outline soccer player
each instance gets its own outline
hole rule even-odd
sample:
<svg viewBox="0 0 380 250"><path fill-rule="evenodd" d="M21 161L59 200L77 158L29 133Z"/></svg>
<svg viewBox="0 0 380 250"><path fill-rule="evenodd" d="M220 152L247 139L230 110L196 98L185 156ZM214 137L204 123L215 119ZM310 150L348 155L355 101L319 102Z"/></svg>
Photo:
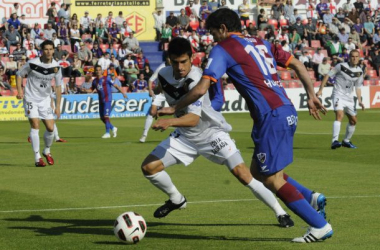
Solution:
<svg viewBox="0 0 380 250"><path fill-rule="evenodd" d="M354 86L355 88L359 104L364 111L364 104L362 103L361 92L361 87L363 83L363 71L359 65L360 55L357 50L352 50L349 55L349 62L336 65L323 79L320 87L317 96L321 96L324 87L330 77L336 77L336 82L333 86L332 99L336 118L333 124L333 133L331 149L335 149L341 147L341 146L354 149L358 148L350 141L354 133L357 120L357 113L355 108L354 93ZM341 123L344 117L345 112L349 121L346 127L345 139L340 144L339 137Z"/></svg>
<svg viewBox="0 0 380 250"><path fill-rule="evenodd" d="M96 77L92 83L92 89L94 94L95 90L98 94L99 104L99 110L100 118L105 125L106 129L106 133L100 138L106 139L111 137L110 132L112 129L113 137L117 137L117 133L118 129L111 124L109 116L112 110L112 87L114 87L120 92L121 92L124 98L127 98L127 96L118 85L113 83L110 76L103 76L103 71L101 65L96 65L95 70Z"/></svg>
<svg viewBox="0 0 380 250"><path fill-rule="evenodd" d="M208 95L204 95L187 107L175 113L175 117L171 119L160 119L152 128L156 130L163 130L169 127L178 127L166 140L160 143L146 158L142 164L142 170L146 178L155 186L169 196L169 200L155 211L154 217L159 218L166 217L172 210L186 208L187 200L178 190L165 170L169 166L182 163L186 165L191 164L200 154L215 163L226 165L231 172L240 182L251 190L257 198L263 202L274 211L281 227L292 227L294 223L282 208L272 193L260 182L254 179L245 164L239 151L227 132L230 126L221 114L213 109ZM160 86L169 104L174 106L201 78L202 74L200 69L191 65L192 50L189 40L182 38L177 38L170 41L168 52L172 65L161 69L158 76Z"/></svg>
<svg viewBox="0 0 380 250"><path fill-rule="evenodd" d="M326 199L323 194L313 192L300 184L284 173L284 168L293 161L293 138L297 123L297 114L294 107L282 86L276 70L276 61L283 66L292 68L297 74L307 91L309 112L315 119L321 119L319 111L325 114L326 110L322 105L316 95L306 69L302 63L280 48L272 46L267 42L258 38L242 37L241 32L241 25L238 15L233 11L226 9L219 9L211 14L206 21L206 26L211 32L218 44L212 49L201 81L174 107L165 108L159 111L158 115L172 114L193 103L206 93L211 84L215 82L226 72L239 92L245 100L249 109L254 125L251 136L255 144L255 148L251 166L251 171L254 177L262 181L266 187L275 193L291 210L311 226L303 237L294 238L293 242L305 243L322 241L332 236L333 232L331 225L324 219ZM165 129L167 125L163 124L161 129Z"/></svg>
<svg viewBox="0 0 380 250"><path fill-rule="evenodd" d="M57 107L60 107L61 99L61 95L62 75L60 65L53 59L54 47L54 42L47 40L41 44L42 56L29 61L17 72L17 91L18 89L17 99L24 99L24 105L25 115L28 117L31 128L30 134L31 142L35 157L35 167L45 167L46 164L41 157L40 152L40 141L39 134L40 118L45 126L46 130L44 136L45 147L43 153L49 165L54 165L54 160L51 154L50 149L54 139L54 114L51 104L51 100L52 86L51 82L54 77L55 81L57 93ZM24 94L22 87L23 78L27 75L27 81ZM60 109L54 109L58 120L60 117Z"/></svg>

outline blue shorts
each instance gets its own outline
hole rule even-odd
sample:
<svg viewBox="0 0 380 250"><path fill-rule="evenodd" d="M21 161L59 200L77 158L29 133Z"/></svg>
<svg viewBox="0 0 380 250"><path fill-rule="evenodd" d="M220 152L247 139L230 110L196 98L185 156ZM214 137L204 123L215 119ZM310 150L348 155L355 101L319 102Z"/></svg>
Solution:
<svg viewBox="0 0 380 250"><path fill-rule="evenodd" d="M259 122L255 122L251 136L255 144L255 148L253 158L256 162L260 173L264 175L271 175L283 169L293 161L293 139L298 120L296 111L294 106L282 106L264 115Z"/></svg>
<svg viewBox="0 0 380 250"><path fill-rule="evenodd" d="M99 102L99 111L100 117L105 117L105 116L109 117L112 110L111 102Z"/></svg>

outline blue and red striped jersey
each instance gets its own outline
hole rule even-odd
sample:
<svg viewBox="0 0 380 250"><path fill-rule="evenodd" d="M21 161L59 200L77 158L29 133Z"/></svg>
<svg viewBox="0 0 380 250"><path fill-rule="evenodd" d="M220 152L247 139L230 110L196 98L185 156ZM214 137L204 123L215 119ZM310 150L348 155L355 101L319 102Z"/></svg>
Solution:
<svg viewBox="0 0 380 250"><path fill-rule="evenodd" d="M249 110L254 121L272 110L284 105L293 105L287 96L285 91L281 84L276 68L278 63L282 66L287 66L292 58L291 54L273 46L268 42L255 37L244 37L233 34L213 48L210 54L206 68L203 74L203 78L207 78L214 82L221 78L224 73L227 73L237 90L245 100Z"/></svg>
<svg viewBox="0 0 380 250"><path fill-rule="evenodd" d="M112 79L109 77L104 76L99 79L97 78L94 79L92 83L92 89L97 89L97 91L99 98L99 102L107 102L112 101L112 88L114 84L112 83Z"/></svg>

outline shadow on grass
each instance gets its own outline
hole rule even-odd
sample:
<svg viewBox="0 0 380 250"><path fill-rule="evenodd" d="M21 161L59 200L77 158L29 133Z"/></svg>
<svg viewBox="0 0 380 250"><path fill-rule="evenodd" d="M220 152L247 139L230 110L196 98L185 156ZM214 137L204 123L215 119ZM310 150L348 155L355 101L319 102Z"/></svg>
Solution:
<svg viewBox="0 0 380 250"><path fill-rule="evenodd" d="M82 234L113 236L113 226L114 220L100 220L92 219L94 220L70 219L58 219L44 218L39 215L32 215L24 219L14 218L7 218L2 220L13 222L45 223L44 226L35 226L9 227L9 229L26 230L32 231L38 234L38 236L58 236L66 234ZM242 237L214 236L191 235L183 234L179 234L156 232L164 230L160 227L170 226L170 232L177 232L181 231L180 227L219 227L230 226L228 227L264 226L279 227L275 224L215 224L199 223L191 224L152 222L147 222L148 230L146 237L153 238L181 239L194 240L221 240L244 241L290 241L290 238L256 238ZM102 241L100 242L94 242L95 244L114 245L124 245L123 243L111 241ZM54 223L54 226L48 226L46 223ZM58 224L64 224L59 226Z"/></svg>

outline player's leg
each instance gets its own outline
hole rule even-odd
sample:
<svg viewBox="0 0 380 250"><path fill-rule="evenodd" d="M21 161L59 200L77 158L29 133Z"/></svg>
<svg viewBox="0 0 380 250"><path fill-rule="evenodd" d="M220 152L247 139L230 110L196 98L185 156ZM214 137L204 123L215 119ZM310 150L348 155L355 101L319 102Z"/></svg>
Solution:
<svg viewBox="0 0 380 250"><path fill-rule="evenodd" d="M42 167L46 166L46 165L41 157L40 151L40 147L39 128L39 124L40 120L37 118L29 118L29 121L31 128L29 136L31 141L32 148L34 153L35 162L35 166L38 167Z"/></svg>
<svg viewBox="0 0 380 250"><path fill-rule="evenodd" d="M352 145L351 139L355 131L357 120L357 114L354 105L355 105L353 101L349 101L351 102L347 102L347 106L345 108L346 114L348 118L348 123L346 127L346 131L344 140L342 141L342 145L343 147L352 148L354 149L357 148L353 143Z"/></svg>
<svg viewBox="0 0 380 250"><path fill-rule="evenodd" d="M333 133L332 140L331 149L335 149L341 147L341 143L339 141L339 136L341 125L341 123L344 117L343 105L342 98L337 97L333 95L332 97L333 101L335 116L335 120L333 124Z"/></svg>
<svg viewBox="0 0 380 250"><path fill-rule="evenodd" d="M110 116L112 109L111 102L105 102L104 105L104 113L103 111L104 116L104 120L106 128L106 134L110 134L110 130L112 130L113 134L113 137L117 137L117 131L118 129L112 125L112 123L110 121Z"/></svg>
<svg viewBox="0 0 380 250"><path fill-rule="evenodd" d="M255 197L271 208L279 222L281 227L291 227L295 223L291 220L289 215L284 211L271 191L266 188L261 182L253 178L249 170L245 164L240 152L236 147L236 145L227 133L222 132L218 132L198 145L198 149L201 155L213 162L225 165L234 176L245 186L251 190Z"/></svg>
<svg viewBox="0 0 380 250"><path fill-rule="evenodd" d="M54 123L54 132L53 130L54 134L54 140L57 142L67 142L67 141L61 138L60 138L58 129L56 124L56 120Z"/></svg>
<svg viewBox="0 0 380 250"><path fill-rule="evenodd" d="M46 159L49 165L54 165L54 159L53 159L51 154L50 149L54 140L54 119L44 119L42 120L46 128L46 130L44 133L44 137L45 147L43 153L43 155Z"/></svg>
<svg viewBox="0 0 380 250"><path fill-rule="evenodd" d="M149 130L151 127L154 119L153 118L155 115L157 111L157 106L156 106L152 104L152 105L148 114L145 121L144 128L142 136L139 141L143 143L146 141L146 138L148 134Z"/></svg>

